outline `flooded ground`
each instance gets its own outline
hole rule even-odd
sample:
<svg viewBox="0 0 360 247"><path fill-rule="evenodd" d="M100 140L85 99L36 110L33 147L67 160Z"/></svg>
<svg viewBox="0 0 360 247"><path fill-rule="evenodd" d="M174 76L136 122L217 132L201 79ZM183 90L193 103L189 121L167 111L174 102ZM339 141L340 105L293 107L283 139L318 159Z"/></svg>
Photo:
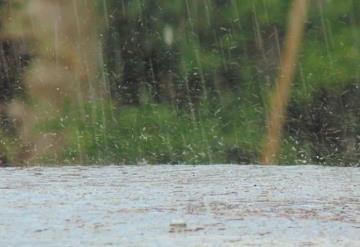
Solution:
<svg viewBox="0 0 360 247"><path fill-rule="evenodd" d="M288 246L360 246L360 168L344 168L305 166L273 167L216 165L214 166L110 166L106 167L12 168L0 169L0 246L176 246L257 246L261 245ZM173 223L180 224L180 228L171 228Z"/></svg>

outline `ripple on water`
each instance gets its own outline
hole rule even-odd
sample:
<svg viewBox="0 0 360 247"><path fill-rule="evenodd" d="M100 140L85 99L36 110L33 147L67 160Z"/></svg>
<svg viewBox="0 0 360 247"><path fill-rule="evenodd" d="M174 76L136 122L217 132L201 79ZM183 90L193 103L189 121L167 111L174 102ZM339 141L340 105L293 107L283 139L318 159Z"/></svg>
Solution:
<svg viewBox="0 0 360 247"><path fill-rule="evenodd" d="M79 245L96 246L108 244L127 246L139 246L147 242L146 246L168 246L176 243L183 246L207 246L207 244L277 244L307 244L360 246L360 192L357 187L360 182L360 168L348 168L305 166L273 167L222 165L212 166L151 166L65 167L5 168L0 170L0 246L16 246L25 243L38 246L59 245ZM171 231L171 223L180 219L185 225L181 231Z"/></svg>

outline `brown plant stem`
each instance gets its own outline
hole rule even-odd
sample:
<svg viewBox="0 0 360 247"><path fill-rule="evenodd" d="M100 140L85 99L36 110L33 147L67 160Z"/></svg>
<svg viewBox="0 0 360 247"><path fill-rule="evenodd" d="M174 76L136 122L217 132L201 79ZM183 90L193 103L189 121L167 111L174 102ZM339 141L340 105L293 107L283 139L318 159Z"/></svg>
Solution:
<svg viewBox="0 0 360 247"><path fill-rule="evenodd" d="M45 158L55 163L61 155L66 145L67 137L66 130L55 131L46 129L39 131L38 127L54 119L60 119L65 117L64 107L65 101L79 112L82 118L85 119L83 112L84 105L88 102L103 100L105 94L101 80L100 72L103 66L99 58L101 52L99 34L101 23L97 17L95 1L79 0L66 1L60 0L43 0L21 1L16 0L18 4L11 8L5 32L9 35L26 38L32 51L32 59L23 76L24 84L27 95L27 102L15 98L8 106L7 110L16 125L18 136L18 143L15 156L11 162L18 164L37 164Z"/></svg>
<svg viewBox="0 0 360 247"><path fill-rule="evenodd" d="M283 125L284 125L291 87L294 76L296 65L304 31L304 26L307 16L308 0L294 0L289 15L289 23L281 60L279 72L275 87L270 99L270 111L268 119L266 139L261 159L261 163L265 165L274 164L278 163L278 155L281 142Z"/></svg>

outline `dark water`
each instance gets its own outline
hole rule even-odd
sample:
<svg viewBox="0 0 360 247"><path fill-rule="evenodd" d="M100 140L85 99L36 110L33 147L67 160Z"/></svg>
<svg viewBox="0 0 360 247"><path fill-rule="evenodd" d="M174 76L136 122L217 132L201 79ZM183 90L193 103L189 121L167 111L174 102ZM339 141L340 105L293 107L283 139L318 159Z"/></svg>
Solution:
<svg viewBox="0 0 360 247"><path fill-rule="evenodd" d="M272 167L214 165L216 166L135 166L33 168L8 168L0 170L0 246L195 246L265 246L294 246L360 246L360 168L338 168L307 166ZM186 227L171 229L170 225L175 221L185 223Z"/></svg>

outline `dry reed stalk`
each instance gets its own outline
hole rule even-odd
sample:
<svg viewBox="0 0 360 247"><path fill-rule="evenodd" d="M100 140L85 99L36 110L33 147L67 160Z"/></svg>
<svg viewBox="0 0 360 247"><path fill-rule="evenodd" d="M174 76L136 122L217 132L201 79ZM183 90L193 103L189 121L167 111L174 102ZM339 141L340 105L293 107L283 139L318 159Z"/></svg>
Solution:
<svg viewBox="0 0 360 247"><path fill-rule="evenodd" d="M307 16L308 0L294 0L289 16L289 24L280 66L280 70L278 76L275 87L270 99L270 111L268 120L267 133L264 147L261 159L261 163L266 165L278 163L278 156L282 135L283 126L286 116L286 111L288 104L291 86L295 71L296 65L304 30L304 26Z"/></svg>
<svg viewBox="0 0 360 247"><path fill-rule="evenodd" d="M17 7L12 9L7 18L7 33L19 38L26 39L31 45L32 60L24 75L24 83L30 104L15 99L8 107L8 111L17 125L19 134L19 149L16 156L12 162L24 164L32 164L41 161L43 156L51 154L55 161L58 154L63 149L66 142L64 133L39 132L33 130L36 126L51 119L63 117L63 108L65 99L80 110L84 103L94 100L100 100L105 96L103 85L100 81L100 71L102 67L100 56L101 50L99 39L100 21L97 17L95 7L95 1L79 0L41 0L21 1L13 0Z"/></svg>

